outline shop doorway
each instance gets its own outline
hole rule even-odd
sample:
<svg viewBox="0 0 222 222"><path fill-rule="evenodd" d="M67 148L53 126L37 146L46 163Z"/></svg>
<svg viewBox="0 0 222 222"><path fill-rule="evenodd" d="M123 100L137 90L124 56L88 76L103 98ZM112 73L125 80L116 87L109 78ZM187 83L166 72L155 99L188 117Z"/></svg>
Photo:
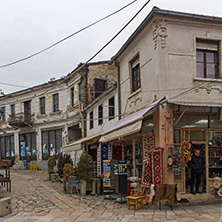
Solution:
<svg viewBox="0 0 222 222"><path fill-rule="evenodd" d="M188 163L185 168L185 187L186 193L191 193L191 187L192 179L191 168ZM206 146L205 142L204 144L197 143L199 144L193 143L191 149L191 153L193 154L196 149L200 150L200 156L205 163L206 163ZM199 190L199 192L204 193L206 192L206 166L205 168L201 174ZM194 192L196 192L196 187L197 179L196 177L195 183L193 187L194 187Z"/></svg>

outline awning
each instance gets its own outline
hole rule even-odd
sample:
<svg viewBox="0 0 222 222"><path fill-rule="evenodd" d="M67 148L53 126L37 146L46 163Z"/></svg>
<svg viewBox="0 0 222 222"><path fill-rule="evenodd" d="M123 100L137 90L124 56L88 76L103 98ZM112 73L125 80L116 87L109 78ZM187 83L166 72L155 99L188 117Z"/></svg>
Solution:
<svg viewBox="0 0 222 222"><path fill-rule="evenodd" d="M185 106L189 106L204 107L211 107L220 108L222 107L222 103L205 103L199 102L201 103L193 102L188 102L172 101L168 101L168 104L176 105Z"/></svg>
<svg viewBox="0 0 222 222"><path fill-rule="evenodd" d="M61 148L61 152L68 152L80 150L82 149L82 146L81 145L86 142L90 143L94 142L98 142L98 141L101 136L101 134L96 134L86 137L83 138L79 140L74 142L74 143L69 144Z"/></svg>
<svg viewBox="0 0 222 222"><path fill-rule="evenodd" d="M100 138L99 142L108 142L124 136L130 135L140 131L142 126L142 121L144 117L149 111L155 107L161 102L166 99L165 98L165 97L153 103L138 111L131 114L120 120L115 124L108 130L106 132L102 133L102 137Z"/></svg>

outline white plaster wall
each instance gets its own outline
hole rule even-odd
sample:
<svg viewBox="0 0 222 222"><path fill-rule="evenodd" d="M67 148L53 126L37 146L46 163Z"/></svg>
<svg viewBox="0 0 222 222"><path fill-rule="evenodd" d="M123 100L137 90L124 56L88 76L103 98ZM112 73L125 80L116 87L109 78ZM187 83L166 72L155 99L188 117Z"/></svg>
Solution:
<svg viewBox="0 0 222 222"><path fill-rule="evenodd" d="M181 19L181 20L167 17L166 19L167 37L165 38L166 42L166 48L161 48L161 38L158 38L157 49L154 49L153 30L153 19L147 26L136 38L118 60L120 67L121 97L121 113L128 113L139 109L157 99L167 96L171 98L176 95L202 83L210 83L210 84L176 99L178 101L186 101L209 102L221 103L222 89L222 80L217 80L209 81L205 79L199 80L196 79L196 38L198 38L222 41L222 24L218 25L213 23L191 21ZM141 80L141 91L131 94L130 89L130 62L137 53L139 53ZM222 50L220 46L219 60L221 61ZM221 74L221 67L220 69L220 76Z"/></svg>
<svg viewBox="0 0 222 222"><path fill-rule="evenodd" d="M99 133L101 133L107 130L114 124L118 121L118 116L117 118L118 112L118 102L117 91L115 90L109 94L105 96L99 101L93 105L90 109L87 110L87 115L86 113L87 119L86 117L87 121L86 126L87 136L90 136ZM113 97L114 95L115 109L115 118L109 121L108 116L108 103L109 99ZM98 125L98 108L102 103L103 105L103 123L102 125ZM93 109L94 119L94 125L93 129L90 129L90 113Z"/></svg>

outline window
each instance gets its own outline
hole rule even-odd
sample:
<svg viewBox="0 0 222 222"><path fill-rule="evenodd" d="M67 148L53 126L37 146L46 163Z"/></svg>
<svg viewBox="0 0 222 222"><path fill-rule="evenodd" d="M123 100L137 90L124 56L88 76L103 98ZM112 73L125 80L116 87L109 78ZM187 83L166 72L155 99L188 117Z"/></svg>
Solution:
<svg viewBox="0 0 222 222"><path fill-rule="evenodd" d="M12 104L11 107L11 117L14 117L15 115L15 104Z"/></svg>
<svg viewBox="0 0 222 222"><path fill-rule="evenodd" d="M82 83L80 83L78 84L79 90L79 102L82 102Z"/></svg>
<svg viewBox="0 0 222 222"><path fill-rule="evenodd" d="M25 134L20 134L19 140L20 142L20 159L36 159L36 133L27 133Z"/></svg>
<svg viewBox="0 0 222 222"><path fill-rule="evenodd" d="M197 41L196 60L196 76L200 78L213 78L211 79L219 78L218 63L218 43L213 42L199 41L201 40Z"/></svg>
<svg viewBox="0 0 222 222"><path fill-rule="evenodd" d="M14 157L15 152L14 147L14 136L7 136L3 137L0 137L0 152L1 150L0 154L1 158Z"/></svg>
<svg viewBox="0 0 222 222"><path fill-rule="evenodd" d="M113 97L109 99L109 120L110 120L114 119L115 115L115 106L114 97Z"/></svg>
<svg viewBox="0 0 222 222"><path fill-rule="evenodd" d="M74 104L74 88L73 86L70 90L71 96L70 94L71 98L71 105L73 108Z"/></svg>
<svg viewBox="0 0 222 222"><path fill-rule="evenodd" d="M90 114L90 129L92 129L94 127L93 122L93 111L91 111Z"/></svg>
<svg viewBox="0 0 222 222"><path fill-rule="evenodd" d="M45 97L41 97L43 98L40 98L40 114L45 114Z"/></svg>
<svg viewBox="0 0 222 222"><path fill-rule="evenodd" d="M24 107L25 121L30 121L31 117L31 101L27 101L25 102L24 103Z"/></svg>
<svg viewBox="0 0 222 222"><path fill-rule="evenodd" d="M103 105L100 105L98 108L98 125L102 125L103 123Z"/></svg>
<svg viewBox="0 0 222 222"><path fill-rule="evenodd" d="M140 88L141 86L140 71L139 56L136 57L136 58L132 60L131 65L132 78L132 82L131 86L132 92L134 92Z"/></svg>
<svg viewBox="0 0 222 222"><path fill-rule="evenodd" d="M94 84L95 98L96 98L101 94L106 91L107 85L107 80L95 78L94 80Z"/></svg>
<svg viewBox="0 0 222 222"><path fill-rule="evenodd" d="M42 147L43 159L48 159L49 156L57 156L61 154L61 152L60 150L62 146L62 130L49 130L51 131L46 131L42 132Z"/></svg>
<svg viewBox="0 0 222 222"><path fill-rule="evenodd" d="M6 121L5 110L5 106L1 108L1 119L2 121Z"/></svg>
<svg viewBox="0 0 222 222"><path fill-rule="evenodd" d="M58 112L59 110L59 94L54 94L53 97L53 112Z"/></svg>

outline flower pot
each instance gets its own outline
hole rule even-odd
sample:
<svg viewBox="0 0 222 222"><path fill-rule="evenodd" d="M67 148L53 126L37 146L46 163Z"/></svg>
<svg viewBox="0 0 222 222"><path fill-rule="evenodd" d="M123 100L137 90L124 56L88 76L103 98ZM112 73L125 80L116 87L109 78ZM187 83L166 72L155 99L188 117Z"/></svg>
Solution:
<svg viewBox="0 0 222 222"><path fill-rule="evenodd" d="M85 180L81 180L80 183L80 192L82 195L86 195L86 185L87 185Z"/></svg>

